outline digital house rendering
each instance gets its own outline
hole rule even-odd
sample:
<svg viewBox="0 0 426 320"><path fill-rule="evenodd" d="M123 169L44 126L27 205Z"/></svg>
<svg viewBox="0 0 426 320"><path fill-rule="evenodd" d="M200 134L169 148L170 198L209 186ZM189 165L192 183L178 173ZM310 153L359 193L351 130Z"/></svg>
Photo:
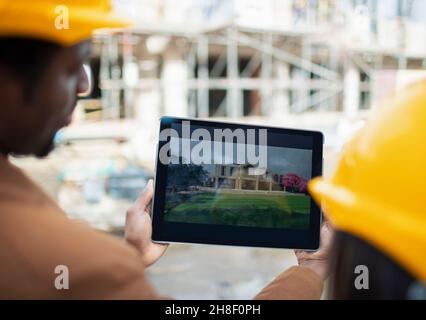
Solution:
<svg viewBox="0 0 426 320"><path fill-rule="evenodd" d="M245 165L215 165L215 171L214 175L210 175L201 188L204 190L210 189L214 189L250 191L284 192L297 193L298 190L289 185L285 185L284 182L288 180L288 174L281 174L267 171L263 174L259 175L249 175L249 167ZM297 176L299 180L305 180L305 179L294 174L289 175ZM302 187L301 194L304 191Z"/></svg>

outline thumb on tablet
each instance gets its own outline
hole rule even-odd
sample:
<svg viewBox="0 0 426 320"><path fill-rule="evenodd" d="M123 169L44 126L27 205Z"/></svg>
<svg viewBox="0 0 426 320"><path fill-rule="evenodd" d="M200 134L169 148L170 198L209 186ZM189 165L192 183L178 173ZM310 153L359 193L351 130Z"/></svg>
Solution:
<svg viewBox="0 0 426 320"><path fill-rule="evenodd" d="M152 200L154 193L153 181L154 180L150 179L147 184L145 188L136 200L134 205L138 210L142 210L146 211L150 214Z"/></svg>

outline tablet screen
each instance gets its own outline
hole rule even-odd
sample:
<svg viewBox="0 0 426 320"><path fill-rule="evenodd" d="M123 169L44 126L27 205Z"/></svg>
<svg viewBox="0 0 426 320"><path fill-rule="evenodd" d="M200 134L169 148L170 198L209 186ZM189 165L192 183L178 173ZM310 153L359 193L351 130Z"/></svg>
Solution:
<svg viewBox="0 0 426 320"><path fill-rule="evenodd" d="M222 151L211 144L210 156L212 161L200 164L188 163L174 163L168 164L165 201L165 221L175 222L224 225L267 228L309 229L310 197L307 193L307 181L311 179L312 157L312 150L270 146L266 146L267 157L265 167L258 170L249 163L238 163L237 159L246 148L243 144L231 143L224 143ZM178 144L182 145L182 139L172 139L171 145ZM190 140L190 146L191 152L199 142ZM222 157L222 161L216 164L214 160ZM228 154L224 154L226 149L233 151ZM174 151L183 149L171 147ZM178 158L178 153L171 156ZM260 148L253 149L258 153Z"/></svg>
<svg viewBox="0 0 426 320"><path fill-rule="evenodd" d="M198 121L173 121L167 126L168 132L160 141L157 165L161 167L157 172L156 187L156 197L154 209L156 216L154 230L158 239L181 242L192 242L302 248L316 247L313 238L317 237L313 231L319 228L319 210L307 191L307 183L314 175L318 175L318 155L314 155L315 136L306 132L259 127L242 126Z"/></svg>

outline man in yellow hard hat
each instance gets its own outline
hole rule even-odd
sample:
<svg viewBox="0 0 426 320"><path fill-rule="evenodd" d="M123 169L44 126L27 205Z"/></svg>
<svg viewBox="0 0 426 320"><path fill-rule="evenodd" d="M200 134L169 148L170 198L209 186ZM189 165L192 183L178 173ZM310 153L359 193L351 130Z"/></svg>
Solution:
<svg viewBox="0 0 426 320"><path fill-rule="evenodd" d="M377 109L365 126L345 148L342 154L336 170L330 179L316 178L310 182L309 189L318 202L324 205L326 213L337 230L331 262L331 297L342 299L426 299L426 189L424 184L426 180L426 129L426 80L412 85L390 97L383 103L383 107Z"/></svg>
<svg viewBox="0 0 426 320"><path fill-rule="evenodd" d="M67 218L56 204L20 170L9 162L8 155L28 155L45 156L53 149L53 138L58 130L70 123L78 94L87 90L88 81L82 65L90 54L90 37L93 30L102 27L112 28L126 26L127 22L114 15L108 1L98 0L13 0L0 0L0 246L0 298L45 299L49 298L98 299L110 298L131 299L154 299L158 297L144 276L144 268L156 261L164 252L165 246L152 243L149 210L153 192L151 182L127 214L125 233L126 242L119 241L115 237L100 233ZM296 298L317 298L321 295L323 279L326 275L326 260L329 236L325 228L324 249L314 254L299 253L301 266L292 268L281 275L261 292L257 297L267 299Z"/></svg>

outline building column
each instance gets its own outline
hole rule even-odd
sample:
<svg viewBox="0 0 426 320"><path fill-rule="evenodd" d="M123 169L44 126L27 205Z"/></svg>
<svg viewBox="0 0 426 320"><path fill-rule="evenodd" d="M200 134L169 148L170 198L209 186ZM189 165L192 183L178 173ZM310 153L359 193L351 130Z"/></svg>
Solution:
<svg viewBox="0 0 426 320"><path fill-rule="evenodd" d="M209 84L208 86L209 74L208 64L209 48L208 37L202 36L198 39L197 48L197 59L198 63L197 70L198 75L197 100L197 113L199 117L204 118L209 116Z"/></svg>
<svg viewBox="0 0 426 320"><path fill-rule="evenodd" d="M350 63L348 67L345 72L344 79L344 93L343 110L346 117L350 119L354 118L357 114L359 109L360 99L360 75L359 71L353 63Z"/></svg>
<svg viewBox="0 0 426 320"><path fill-rule="evenodd" d="M243 106L241 96L242 96L241 91L238 85L239 76L238 61L238 44L234 35L235 32L232 28L228 30L227 51L227 78L229 85L227 92L226 101L226 113L227 117L234 118L239 117L243 115Z"/></svg>
<svg viewBox="0 0 426 320"><path fill-rule="evenodd" d="M262 54L261 77L262 81L261 92L261 112L263 116L268 113L271 107L271 100L272 92L270 82L272 79L272 68L273 60L270 54L266 53L267 49L272 46L272 35L270 34L263 35L262 43L263 49Z"/></svg>
<svg viewBox="0 0 426 320"><path fill-rule="evenodd" d="M162 72L162 79L164 111L164 115L187 117L188 113L187 93L188 91L187 85L188 75L188 70L186 61L185 61L177 48L172 45L166 52L164 56L164 66Z"/></svg>
<svg viewBox="0 0 426 320"><path fill-rule="evenodd" d="M289 98L289 90L287 89L279 88L272 92L271 106L269 108L267 112L268 116L272 117L283 116L289 112L290 99ZM290 72L289 65L284 63L281 61L274 61L273 65L273 69L275 73L276 78L278 79L280 83L288 83L290 78L289 76Z"/></svg>
<svg viewBox="0 0 426 320"><path fill-rule="evenodd" d="M219 187L219 181L220 167L219 165L215 165L216 169L215 180L215 189L218 189Z"/></svg>

